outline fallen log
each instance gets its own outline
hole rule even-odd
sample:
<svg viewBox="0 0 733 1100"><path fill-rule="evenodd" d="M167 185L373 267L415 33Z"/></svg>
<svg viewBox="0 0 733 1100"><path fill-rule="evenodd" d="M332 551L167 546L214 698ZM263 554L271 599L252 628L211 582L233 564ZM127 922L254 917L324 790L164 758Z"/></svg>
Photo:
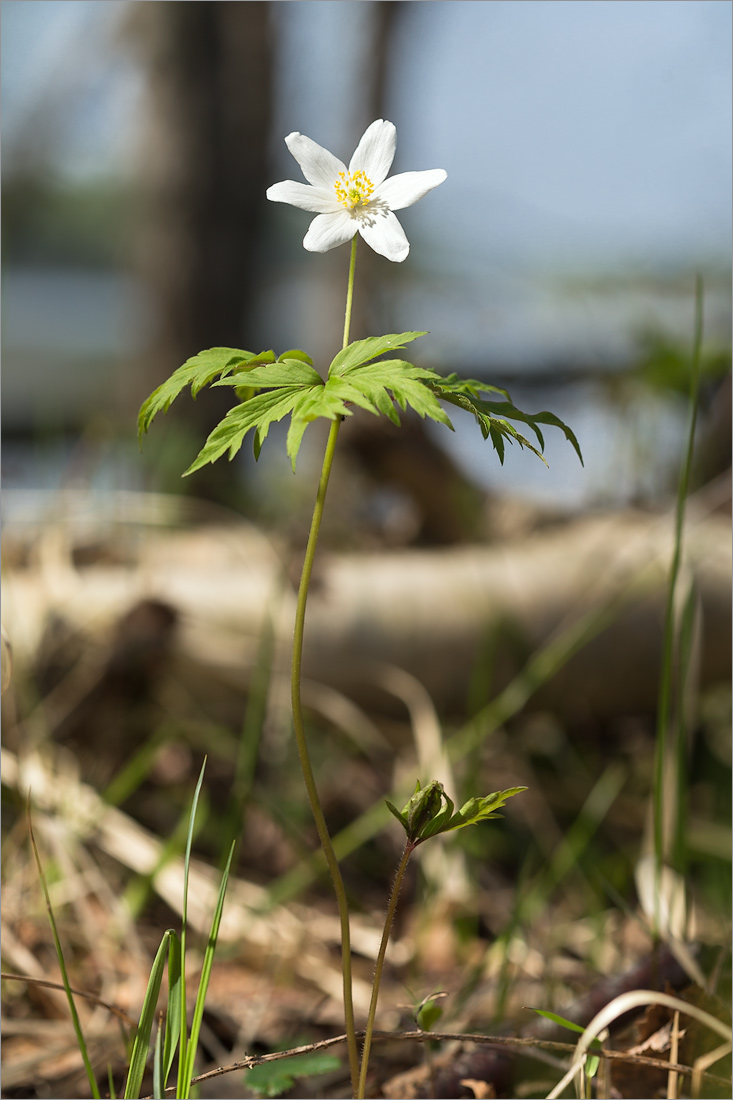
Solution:
<svg viewBox="0 0 733 1100"><path fill-rule="evenodd" d="M610 622L547 683L538 685L533 705L575 717L654 710L661 656L666 581L673 548L673 518L626 511L577 519L501 545L374 553L324 553L319 557L307 613L304 675L377 710L395 702L379 685L381 666L396 665L420 679L440 710L465 710L469 686L484 678L487 698L502 688L537 648L596 608L611 608ZM147 600L170 606L178 622L173 658L215 670L239 686L251 667L268 620L274 625L276 661L287 668L295 601L288 560L263 534L246 523L175 530L124 520L108 526L102 536L116 551L90 560L79 552L79 535L72 511L36 531L19 563L6 565L4 623L18 659L35 654L48 623L54 617L93 642L98 653L111 646L117 622L135 605ZM696 586L699 603L699 673L702 686L729 678L731 655L731 538L729 517L691 508L685 532L682 584Z"/></svg>

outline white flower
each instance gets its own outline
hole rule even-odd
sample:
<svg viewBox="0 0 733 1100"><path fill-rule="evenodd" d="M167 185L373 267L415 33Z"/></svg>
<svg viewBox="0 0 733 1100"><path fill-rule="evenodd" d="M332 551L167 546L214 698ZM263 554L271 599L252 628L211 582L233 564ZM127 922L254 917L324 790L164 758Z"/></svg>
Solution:
<svg viewBox="0 0 733 1100"><path fill-rule="evenodd" d="M330 152L299 132L290 133L284 140L307 180L307 184L289 180L275 184L266 191L268 199L285 203L319 214L311 223L303 242L308 251L324 252L352 240L357 230L374 251L395 262L402 262L409 253L409 242L394 212L413 204L446 179L447 173L441 169L403 173L387 179L396 149L396 128L390 121L377 120L368 127L351 158L348 168Z"/></svg>

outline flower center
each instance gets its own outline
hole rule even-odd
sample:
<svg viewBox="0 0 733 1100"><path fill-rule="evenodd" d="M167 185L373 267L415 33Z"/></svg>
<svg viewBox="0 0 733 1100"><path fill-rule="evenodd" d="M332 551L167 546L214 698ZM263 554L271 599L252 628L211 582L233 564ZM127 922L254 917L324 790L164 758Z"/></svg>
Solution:
<svg viewBox="0 0 733 1100"><path fill-rule="evenodd" d="M347 210L351 210L360 205L366 205L370 200L374 187L370 179L360 169L352 174L345 172L340 172L334 186L338 200L345 206Z"/></svg>

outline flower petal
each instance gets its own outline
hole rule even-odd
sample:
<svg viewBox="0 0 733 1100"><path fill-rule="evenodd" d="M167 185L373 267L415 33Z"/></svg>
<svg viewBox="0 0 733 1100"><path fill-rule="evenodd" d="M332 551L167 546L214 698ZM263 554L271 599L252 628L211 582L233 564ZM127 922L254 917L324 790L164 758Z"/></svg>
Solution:
<svg viewBox="0 0 733 1100"><path fill-rule="evenodd" d="M287 203L301 209L318 213L335 213L343 208L336 197L332 187L329 192L323 188L301 183L294 181L288 180L273 185L267 189L266 195L269 200Z"/></svg>
<svg viewBox="0 0 733 1100"><path fill-rule="evenodd" d="M346 170L345 165L330 152L299 132L293 132L284 138L289 150L298 163L306 179L314 186L326 188L332 188L339 173Z"/></svg>
<svg viewBox="0 0 733 1100"><path fill-rule="evenodd" d="M380 210L372 217L359 219L359 232L370 247L376 252L394 262L401 262L407 257L410 247L409 242L400 223L394 214L388 210Z"/></svg>
<svg viewBox="0 0 733 1100"><path fill-rule="evenodd" d="M303 243L306 250L322 253L347 242L352 239L358 227L358 222L344 208L335 213L325 213L318 216L312 221Z"/></svg>
<svg viewBox="0 0 733 1100"><path fill-rule="evenodd" d="M358 170L362 170L376 187L386 179L394 158L396 146L396 128L390 121L376 120L367 129L361 139L351 159L348 172L352 174Z"/></svg>
<svg viewBox="0 0 733 1100"><path fill-rule="evenodd" d="M447 173L441 169L431 170L398 174L384 181L376 190L372 197L373 201L380 200L386 203L391 210L399 210L412 205L447 178Z"/></svg>

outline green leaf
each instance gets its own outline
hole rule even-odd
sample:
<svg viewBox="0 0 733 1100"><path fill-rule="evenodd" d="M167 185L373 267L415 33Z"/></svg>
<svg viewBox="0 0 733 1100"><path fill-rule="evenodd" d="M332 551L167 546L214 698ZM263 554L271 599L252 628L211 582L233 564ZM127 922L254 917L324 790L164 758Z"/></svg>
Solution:
<svg viewBox="0 0 733 1100"><path fill-rule="evenodd" d="M418 1028L424 1031L431 1031L435 1025L443 1015L443 1009L433 998L426 998L417 1011L415 1015Z"/></svg>
<svg viewBox="0 0 733 1100"><path fill-rule="evenodd" d="M529 415L515 406L506 390L474 379L461 379L454 372L445 378L401 359L376 360L378 356L403 347L426 333L418 330L367 338L350 344L333 358L325 384L306 352L294 348L276 357L272 350L256 354L233 348L210 348L191 358L149 397L140 410L138 425L140 439L159 411L165 412L182 389L189 385L194 397L205 384L232 387L240 401L214 429L184 477L228 453L230 461L237 453L250 429L254 434L254 454L257 459L271 424L291 415L292 420L287 436L287 452L294 469L307 424L320 417L333 420L351 414L353 405L400 425L399 410L413 409L420 416L453 427L440 402L448 402L473 414L485 439L490 439L502 464L507 440L535 453L543 461L544 439L540 425L548 424L561 429L583 462L577 439L571 429L549 411ZM538 445L528 440L511 421L526 423L533 431ZM484 394L504 400L486 400Z"/></svg>
<svg viewBox="0 0 733 1100"><path fill-rule="evenodd" d="M507 391L474 379L460 379L457 374L453 373L431 385L439 397L472 413L479 424L484 438L490 438L502 463L504 456L504 440L507 439L531 450L543 460L544 438L539 425L546 424L559 428L574 448L582 465L583 459L577 439L571 429L553 413L547 411L531 414L526 413L515 406ZM540 450L532 444L510 423L510 419L529 424L535 434ZM502 401L488 401L480 397L482 393L500 394L506 399Z"/></svg>
<svg viewBox="0 0 733 1100"><path fill-rule="evenodd" d="M409 842L416 846L433 836L458 829L500 816L496 811L510 798L527 789L523 786L511 788L482 797L475 797L468 800L458 812L454 813L454 804L439 781L432 781L422 788L418 779L415 792L400 813L392 803L387 802L387 806L404 828Z"/></svg>
<svg viewBox="0 0 733 1100"><path fill-rule="evenodd" d="M30 840L44 897L60 971L72 1018L77 1044L83 1060L89 1083L91 1093L95 1100L99 1100L100 1094L95 1074L93 1069L71 987L60 937L52 906L47 882L33 829L30 796L29 791L27 807L27 822Z"/></svg>
<svg viewBox="0 0 733 1100"><path fill-rule="evenodd" d="M398 350L421 336L426 335L427 331L409 331L401 333L368 338L350 343L347 347L338 352L330 365L328 373L330 378L333 375L342 375L345 371L366 363L385 352Z"/></svg>
<svg viewBox="0 0 733 1100"><path fill-rule="evenodd" d="M154 1053L153 1078L153 1094L154 1100L163 1100L165 1087L163 1073L163 1060L161 1034L161 1029L159 1023L156 1034Z"/></svg>
<svg viewBox="0 0 733 1100"><path fill-rule="evenodd" d="M312 366L296 358L280 360L263 366L255 366L247 372L245 381L248 388L260 389L295 386L324 386L324 381ZM233 377L227 376L214 383L213 386L242 386L241 373Z"/></svg>
<svg viewBox="0 0 733 1100"><path fill-rule="evenodd" d="M281 354L278 358L277 362L282 362L291 359L300 360L312 366L313 362L310 356L304 351L300 349L292 349Z"/></svg>
<svg viewBox="0 0 733 1100"><path fill-rule="evenodd" d="M182 1014L185 1017L185 1011L182 1013L182 994L183 972L182 947L181 942L175 932L171 930L168 960L168 999L162 1055L163 1088L166 1088L180 1038L180 1022Z"/></svg>
<svg viewBox="0 0 733 1100"><path fill-rule="evenodd" d="M257 394L248 401L233 408L209 435L204 446L194 462L185 472L183 476L188 476L207 463L215 461L228 451L230 461L239 450L248 431L256 428L259 448L268 434L270 424L280 420L293 411L302 395L301 388L289 386Z"/></svg>
<svg viewBox="0 0 733 1100"><path fill-rule="evenodd" d="M528 1006L530 1010L567 1029L582 1034L585 1032L585 1028L557 1014L550 1011L537 1009ZM598 1043L597 1038L593 1042Z"/></svg>
<svg viewBox="0 0 733 1100"><path fill-rule="evenodd" d="M330 1072L340 1067L340 1060L335 1055L317 1051L285 1059L264 1063L254 1067L246 1072L245 1081L247 1088L265 1097L276 1097L293 1087L295 1079Z"/></svg>
<svg viewBox="0 0 733 1100"><path fill-rule="evenodd" d="M421 368L402 360L383 360L378 362L349 368L337 376L330 376L326 384L326 390L338 396L344 401L350 401L372 412L386 415L399 425L399 416L393 405L393 399L403 411L409 406L423 418L427 416L452 428L451 422L434 394L427 384L438 378L434 372Z"/></svg>
<svg viewBox="0 0 733 1100"><path fill-rule="evenodd" d="M180 1004L179 1027L179 1051L176 1096L182 1100L186 1100L190 1089L190 1079L186 1080L186 1068L188 1064L188 1051L186 977L186 944L188 927L188 891L191 851L196 823L197 809L202 787L207 758L205 756L194 792L189 817L189 822L184 859L183 893L182 897L180 951L180 971L177 977L180 994L178 1000Z"/></svg>
<svg viewBox="0 0 733 1100"><path fill-rule="evenodd" d="M530 1010L573 1032L583 1034L587 1029L550 1011L530 1008ZM590 1079L595 1075L601 1060L596 1056L589 1056L586 1063L585 1072ZM590 1047L596 1049L602 1049L602 1044L597 1037L590 1042Z"/></svg>
<svg viewBox="0 0 733 1100"><path fill-rule="evenodd" d="M566 438L574 448L582 465L584 465L581 450L575 434L559 417L548 411L543 411L531 414L527 414L516 408L511 402L482 402L482 407L490 411L492 415L497 414L508 416L513 419L519 420L530 425L536 433L542 447L544 447L544 441L538 425L543 424L554 426L562 430Z"/></svg>
<svg viewBox="0 0 733 1100"><path fill-rule="evenodd" d="M465 394L448 391L443 391L442 386L436 386L435 391L443 399L473 414L482 432L484 439L490 438L497 452L501 464L503 465L505 451L504 442L505 438L512 442L516 441L521 447L529 449L534 453L547 465L542 453L505 419L496 417L488 411L488 403L469 397ZM541 446L545 445L542 439Z"/></svg>
<svg viewBox="0 0 733 1100"><path fill-rule="evenodd" d="M155 1018L156 1009L168 952L168 942L173 932L167 929L163 936L151 969L132 1050L124 1095L125 1100L139 1097L149 1052L152 1029Z"/></svg>
<svg viewBox="0 0 733 1100"><path fill-rule="evenodd" d="M254 452L257 459L272 423L292 413L292 421L287 440L287 451L294 470L298 451L308 423L320 416L330 419L349 413L343 401L325 387L323 380L313 367L302 358L282 358L278 362L262 367L256 367L247 373L247 387L264 391L250 398L247 402L232 409L209 436L204 447L184 476L194 472L208 462L214 462L228 450L230 461L239 450L248 431L255 429ZM239 386L239 379L227 377L214 384ZM308 358L304 352L298 355Z"/></svg>
<svg viewBox="0 0 733 1100"><path fill-rule="evenodd" d="M150 395L141 407L138 418L138 434L140 439L148 431L154 417L160 412L166 412L173 401L186 386L190 386L194 399L202 388L218 376L230 374L233 370L240 372L261 363L275 360L274 351L263 352L258 355L245 350L222 347L217 347L205 350L190 358Z"/></svg>
<svg viewBox="0 0 733 1100"><path fill-rule="evenodd" d="M421 829L419 840L423 841L444 831L453 814L454 804L447 794L443 793L446 804L438 814Z"/></svg>
<svg viewBox="0 0 733 1100"><path fill-rule="evenodd" d="M535 453L543 461L544 439L540 425L547 424L561 428L583 462L576 436L557 416L546 411L528 415L515 406L506 390L474 379L461 379L454 373L445 378L401 359L376 359L381 355L403 347L426 332L408 331L355 341L333 357L325 384L306 352L295 348L275 358L273 350L256 354L229 348L211 348L190 359L147 399L139 414L139 434L143 436L157 412L164 411L185 386L190 385L193 397L206 384L233 387L240 401L214 429L184 477L227 453L231 461L251 429L254 434L254 454L257 459L271 424L291 415L292 420L287 437L287 452L294 469L307 424L318 418L334 419L352 414L352 405L400 424L399 410L413 409L420 416L453 427L440 402L447 402L472 413L486 439L490 439L502 464L507 440ZM526 438L511 421L529 424L536 438L537 446ZM483 394L504 400L486 400Z"/></svg>
<svg viewBox="0 0 733 1100"><path fill-rule="evenodd" d="M289 360L255 367L247 373L247 385L262 391L231 410L210 435L202 450L184 476L228 453L230 459L238 452L248 431L255 430L255 454L256 458L272 424L290 414L292 418L287 440L287 452L294 470L298 452L307 424L320 417L331 420L353 414L350 405L356 405L376 415L383 413L399 424L399 417L393 403L403 410L409 405L422 417L427 416L450 427L451 423L436 397L425 383L438 378L434 373L401 360L387 360L344 368L345 374L330 376L325 384L314 368L299 360ZM237 377L226 377L215 385L239 385Z"/></svg>
<svg viewBox="0 0 733 1100"><path fill-rule="evenodd" d="M416 844L441 830L441 826L453 813L454 805L445 792L441 782L433 780L422 788L419 779L413 794L400 813L392 803L387 802L388 807L404 828L409 842Z"/></svg>
<svg viewBox="0 0 733 1100"><path fill-rule="evenodd" d="M442 831L453 831L486 820L503 816L496 812L510 798L528 789L523 786L519 786L490 794L488 796L470 799L451 819Z"/></svg>
<svg viewBox="0 0 733 1100"><path fill-rule="evenodd" d="M235 845L234 840L231 845L227 861L222 876L211 927L205 949L186 1054L187 1064L185 1079L185 1096L189 1096L190 1082L195 1072L195 1060L207 994L222 915L225 897Z"/></svg>
<svg viewBox="0 0 733 1100"><path fill-rule="evenodd" d="M407 818L405 814L398 811L395 805L389 801L385 800L387 806L390 811L397 819L407 831L408 825Z"/></svg>
<svg viewBox="0 0 733 1100"><path fill-rule="evenodd" d="M403 811L407 817L407 834L410 841L414 840L421 836L424 830L435 818L440 812L447 797L440 781L432 781L420 789L419 782L415 792Z"/></svg>

